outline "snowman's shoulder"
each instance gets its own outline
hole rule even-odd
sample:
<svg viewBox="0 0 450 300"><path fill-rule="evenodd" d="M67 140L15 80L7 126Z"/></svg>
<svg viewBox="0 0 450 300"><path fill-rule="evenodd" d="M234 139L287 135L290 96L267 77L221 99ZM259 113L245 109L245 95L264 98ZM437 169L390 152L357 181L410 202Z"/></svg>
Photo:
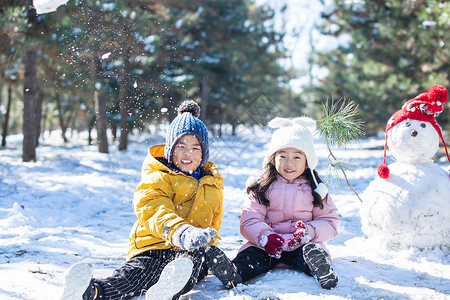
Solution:
<svg viewBox="0 0 450 300"><path fill-rule="evenodd" d="M449 171L447 170L443 167L438 164L433 162L433 163L430 164L429 168L431 172L435 173L436 172L440 177L441 175L444 176L445 174L445 177L449 178L450 181Z"/></svg>
<svg viewBox="0 0 450 300"><path fill-rule="evenodd" d="M425 176L430 176L434 178L440 178L442 177L446 179L450 179L448 172L444 168L437 164L433 162L428 163L424 164L409 164L396 162L390 165L389 164L390 173L399 176L411 175L420 177Z"/></svg>
<svg viewBox="0 0 450 300"><path fill-rule="evenodd" d="M363 191L362 195L368 198L379 197L373 194L381 193L385 195L397 195L405 189L409 190L413 194L424 189L424 187L428 188L431 186L439 186L450 190L450 178L448 172L436 163L422 164L408 164L397 162L389 165L390 174L388 178L384 179L377 177L369 183L368 187Z"/></svg>
<svg viewBox="0 0 450 300"><path fill-rule="evenodd" d="M431 175L436 174L436 176L448 175L448 173L441 167L437 164L433 162L423 164L423 163L416 164L412 164L399 162L396 162L389 165L390 175L394 175L402 177L407 176L416 176L420 177L424 175Z"/></svg>

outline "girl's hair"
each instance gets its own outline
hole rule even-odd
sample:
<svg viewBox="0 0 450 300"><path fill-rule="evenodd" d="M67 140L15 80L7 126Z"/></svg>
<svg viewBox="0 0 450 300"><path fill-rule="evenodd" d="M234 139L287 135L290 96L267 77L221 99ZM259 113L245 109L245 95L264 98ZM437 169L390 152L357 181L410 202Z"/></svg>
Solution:
<svg viewBox="0 0 450 300"><path fill-rule="evenodd" d="M252 183L247 187L247 194L253 194L256 198L259 204L263 205L267 207L270 205L270 200L266 198L266 193L272 183L276 180L278 173L271 159L266 165L262 174ZM309 182L312 190L313 200L313 206L323 209L323 201L326 197L323 200L321 197L315 190L317 187L312 177L312 171L319 185L322 181L318 174L315 170L311 171L308 167L303 174Z"/></svg>
<svg viewBox="0 0 450 300"><path fill-rule="evenodd" d="M270 201L266 198L266 193L271 184L276 180L278 173L273 163L270 161L266 165L262 174L252 183L247 187L247 194L254 194L259 204L264 205L267 207L270 205Z"/></svg>

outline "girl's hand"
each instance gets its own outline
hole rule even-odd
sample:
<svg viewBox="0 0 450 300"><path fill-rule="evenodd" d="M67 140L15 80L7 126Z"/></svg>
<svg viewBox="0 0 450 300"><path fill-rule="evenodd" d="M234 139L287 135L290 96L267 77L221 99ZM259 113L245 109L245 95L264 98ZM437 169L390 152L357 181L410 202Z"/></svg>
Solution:
<svg viewBox="0 0 450 300"><path fill-rule="evenodd" d="M293 234L295 238L300 238L300 239L308 235L309 237L309 233L307 228L303 221L299 220L295 225L295 226L297 229Z"/></svg>
<svg viewBox="0 0 450 300"><path fill-rule="evenodd" d="M284 249L286 251L291 251L297 248L301 245L308 243L311 239L309 235L308 230L305 224L300 219L295 225L297 229L293 234L293 237L287 240Z"/></svg>
<svg viewBox="0 0 450 300"><path fill-rule="evenodd" d="M284 240L280 235L274 233L267 236L268 237L263 237L260 242L261 246L264 247L265 251L267 252L269 256L279 259L283 250Z"/></svg>

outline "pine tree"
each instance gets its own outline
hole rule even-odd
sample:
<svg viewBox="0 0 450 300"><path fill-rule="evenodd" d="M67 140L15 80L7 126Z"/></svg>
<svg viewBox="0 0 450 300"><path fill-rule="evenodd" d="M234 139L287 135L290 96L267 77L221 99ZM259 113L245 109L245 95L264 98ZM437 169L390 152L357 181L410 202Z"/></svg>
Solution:
<svg viewBox="0 0 450 300"><path fill-rule="evenodd" d="M450 2L430 0L420 1L402 1L398 0L376 1L369 0L353 1L335 0L332 8L322 14L322 23L319 28L323 34L338 38L342 42L336 49L315 53L313 57L314 63L329 71L325 77L319 78L320 83L314 86L312 99L323 99L331 94L336 98L349 97L359 104L360 112L366 123L366 132L373 134L383 129L390 115L399 109L405 101L428 89L433 84L450 85L448 71L450 67L450 49L447 44L450 39L450 24L448 16L450 12ZM448 120L442 120L443 124Z"/></svg>

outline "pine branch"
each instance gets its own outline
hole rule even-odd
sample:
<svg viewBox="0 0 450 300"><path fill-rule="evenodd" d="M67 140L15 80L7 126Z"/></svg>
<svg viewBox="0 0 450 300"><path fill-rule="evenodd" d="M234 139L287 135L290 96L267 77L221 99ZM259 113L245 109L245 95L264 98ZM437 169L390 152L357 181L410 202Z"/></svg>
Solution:
<svg viewBox="0 0 450 300"><path fill-rule="evenodd" d="M357 110L358 106L352 101L343 99L336 102L333 99L325 104L322 104L322 110L324 113L325 117L318 122L323 135L328 137L327 140L331 146L335 146L342 148L347 143L360 137L365 135L363 127L363 121L355 118L358 114Z"/></svg>
<svg viewBox="0 0 450 300"><path fill-rule="evenodd" d="M348 187L352 190L362 203L362 200L350 184L345 171L350 164L337 159L331 150L332 145L342 149L348 142L359 139L360 136L364 136L365 134L362 120L356 118L358 114L357 110L358 106L353 101L347 100L345 98L336 102L334 99L323 104L321 108L324 114L324 118L318 121L318 126L321 136L325 139L328 151L329 167L326 174L337 173L335 167L337 166L343 175ZM330 176L331 182L335 176Z"/></svg>

